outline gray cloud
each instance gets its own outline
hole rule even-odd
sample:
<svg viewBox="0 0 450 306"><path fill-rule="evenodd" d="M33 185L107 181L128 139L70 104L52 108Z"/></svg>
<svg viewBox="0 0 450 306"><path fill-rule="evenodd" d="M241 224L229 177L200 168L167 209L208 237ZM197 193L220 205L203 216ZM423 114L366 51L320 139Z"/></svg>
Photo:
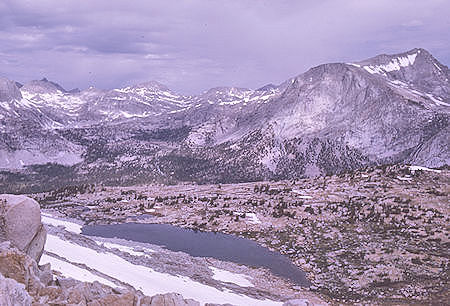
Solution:
<svg viewBox="0 0 450 306"><path fill-rule="evenodd" d="M175 90L185 93L194 93L221 85L256 87L269 83L279 83L312 67L325 62L358 60L382 53L402 52L415 47L425 47L445 64L450 63L450 42L447 37L450 29L447 13L450 9L450 2L443 0L417 1L413 0L369 0L365 1L351 0L298 1L288 0L273 1L233 0L225 1L177 0L151 1L139 0L129 1L107 0L78 1L72 0L44 0L38 1L8 0L0 3L0 75L23 82L45 76L68 88L93 86L103 88L117 87L155 79Z"/></svg>

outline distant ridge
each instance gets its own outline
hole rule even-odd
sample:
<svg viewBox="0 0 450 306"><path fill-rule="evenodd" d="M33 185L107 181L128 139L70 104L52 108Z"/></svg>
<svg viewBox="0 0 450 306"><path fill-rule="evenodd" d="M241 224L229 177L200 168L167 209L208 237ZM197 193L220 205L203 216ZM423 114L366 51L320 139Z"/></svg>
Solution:
<svg viewBox="0 0 450 306"><path fill-rule="evenodd" d="M363 61L319 65L278 85L269 84L256 90L233 87L217 87L197 96L186 96L175 93L161 83L151 82L110 90L85 89L67 91L59 85L46 79L28 82L22 86L6 79L0 79L0 168L4 170L3 182L14 180L10 173L33 170L40 181L57 180L60 185L75 181L103 182L114 184L144 181L171 183L180 181L215 182L239 182L269 179L282 179L338 173L371 165L390 163L412 163L430 167L448 166L450 160L449 139L450 76L448 67L442 64L424 49L416 48L403 53L391 55L379 55ZM58 167L63 167L62 178Z"/></svg>

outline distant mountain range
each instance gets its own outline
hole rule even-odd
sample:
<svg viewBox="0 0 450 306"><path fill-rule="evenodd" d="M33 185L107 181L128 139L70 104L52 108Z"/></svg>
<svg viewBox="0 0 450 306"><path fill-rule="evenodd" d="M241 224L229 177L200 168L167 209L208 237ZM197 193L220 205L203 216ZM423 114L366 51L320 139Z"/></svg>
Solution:
<svg viewBox="0 0 450 306"><path fill-rule="evenodd" d="M381 55L359 62L326 64L315 67L279 85L268 85L256 90L231 87L213 88L202 94L194 96L179 95L160 83L152 82L111 90L88 89L67 91L59 85L46 79L30 82L22 85L12 80L0 79L0 191L31 190L80 183L124 184L153 182L172 183L191 181L202 183L226 183L274 179L289 179L335 173L368 166L390 163L404 163L435 167L448 165L450 160L449 137L450 83L449 68L438 61L425 49L414 49L401 54Z"/></svg>

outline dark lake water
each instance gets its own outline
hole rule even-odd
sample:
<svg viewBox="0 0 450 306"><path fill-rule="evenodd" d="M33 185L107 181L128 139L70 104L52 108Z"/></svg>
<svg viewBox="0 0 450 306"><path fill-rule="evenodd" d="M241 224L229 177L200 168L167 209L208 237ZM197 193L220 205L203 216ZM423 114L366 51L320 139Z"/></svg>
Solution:
<svg viewBox="0 0 450 306"><path fill-rule="evenodd" d="M205 232L191 230L165 224L150 224L127 223L123 224L101 225L90 225L82 227L82 234L107 238L117 238L159 245L173 251L181 251L196 257L210 257L225 261L229 261L254 267L262 267L267 268L274 274L290 280L294 283L303 286L309 286L310 282L306 278L304 272L293 265L289 258L261 246L251 240L221 233Z"/></svg>

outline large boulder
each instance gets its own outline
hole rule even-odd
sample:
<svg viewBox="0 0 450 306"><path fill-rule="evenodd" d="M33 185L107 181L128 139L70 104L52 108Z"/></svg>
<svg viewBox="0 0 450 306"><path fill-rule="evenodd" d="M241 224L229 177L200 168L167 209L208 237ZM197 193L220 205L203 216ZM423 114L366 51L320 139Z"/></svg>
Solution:
<svg viewBox="0 0 450 306"><path fill-rule="evenodd" d="M16 247L38 262L43 252L47 233L45 228L41 222L41 217L39 204L34 200L28 197L20 195L1 194L0 197L0 242L9 241Z"/></svg>
<svg viewBox="0 0 450 306"><path fill-rule="evenodd" d="M158 294L154 296L150 297L146 297L141 301L142 305L157 306L198 306L201 304L200 303L192 299L184 299L183 296L177 293L167 293L165 294Z"/></svg>

